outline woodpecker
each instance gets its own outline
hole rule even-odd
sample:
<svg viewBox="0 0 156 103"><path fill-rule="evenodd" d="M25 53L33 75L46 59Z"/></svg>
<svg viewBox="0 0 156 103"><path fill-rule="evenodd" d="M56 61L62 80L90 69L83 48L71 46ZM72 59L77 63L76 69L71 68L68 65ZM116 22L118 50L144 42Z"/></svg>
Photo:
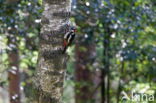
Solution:
<svg viewBox="0 0 156 103"><path fill-rule="evenodd" d="M70 46L73 41L75 37L76 28L75 27L71 27L69 31L64 35L63 48L64 46L63 53L65 53L67 48L69 47L67 46Z"/></svg>

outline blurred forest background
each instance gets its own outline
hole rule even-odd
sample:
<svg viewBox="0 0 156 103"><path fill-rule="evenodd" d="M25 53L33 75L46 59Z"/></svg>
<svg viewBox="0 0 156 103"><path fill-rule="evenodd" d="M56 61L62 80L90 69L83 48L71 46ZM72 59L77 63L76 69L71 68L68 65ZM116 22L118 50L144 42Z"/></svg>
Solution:
<svg viewBox="0 0 156 103"><path fill-rule="evenodd" d="M156 99L151 101L144 99L138 102L131 100L132 92L148 95L147 97L156 96L156 0L73 0L72 5L71 21L75 24L78 29L75 44L68 49L69 59L67 63L67 68L66 77L64 85L64 92L63 99L64 103L104 103L104 101L107 103L156 103ZM13 100L17 98L21 98L21 103L31 103L32 96L34 98L32 87L32 77L33 77L37 61L38 51L38 42L39 40L38 35L40 31L40 25L42 9L42 0L0 0L0 103L9 103L9 93ZM12 90L16 90L17 95L13 95Z"/></svg>

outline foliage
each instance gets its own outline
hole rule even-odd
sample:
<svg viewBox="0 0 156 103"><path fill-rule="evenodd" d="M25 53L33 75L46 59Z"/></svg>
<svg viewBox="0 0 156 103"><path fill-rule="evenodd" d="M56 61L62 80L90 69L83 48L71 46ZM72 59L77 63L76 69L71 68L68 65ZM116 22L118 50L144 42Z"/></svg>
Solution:
<svg viewBox="0 0 156 103"><path fill-rule="evenodd" d="M15 49L18 49L20 57L20 69L22 76L21 80L22 80L21 84L21 88L24 88L24 90L26 94L26 96L30 97L34 95L31 92L31 86L32 82L31 78L33 75L36 65L38 53L38 45L38 36L40 28L40 15L42 11L41 4L38 0L13 0L15 1L7 0L0 0L0 34L1 40L0 42L4 44L4 48L1 47L2 45L0 47L0 50L4 51L3 52L0 58L4 59L3 60L2 64L4 68L2 68L1 69L2 76L6 78L2 78L0 81L3 85L4 87L8 85L6 80L7 78L7 72L10 68L8 68L8 59L7 55L8 51L11 51ZM11 42L14 44L8 45L9 38L11 38Z"/></svg>
<svg viewBox="0 0 156 103"><path fill-rule="evenodd" d="M97 59L98 65L94 69L103 68L103 61L102 52L104 50L103 45L104 39L107 40L104 35L110 35L110 47L109 51L110 55L109 60L110 58L111 76L111 97L112 103L115 99L112 97L116 97L117 89L118 85L113 85L114 82L118 80L122 82L121 87L123 91L129 92L136 88L135 86L139 85L141 91L139 83L150 84L150 88L149 89L154 91L155 96L155 88L154 90L156 70L155 66L156 60L155 54L156 55L155 47L156 49L155 39L156 33L155 35L156 13L155 2L151 0L124 0L126 1L120 0L106 0L102 1L98 0L87 0L85 1L80 1L73 6L74 11L74 19L78 28L78 36L82 38L82 42L88 43L92 37L97 46ZM131 81L135 81L136 84L130 85ZM124 63L123 72L120 72ZM108 27L110 30L110 32L107 32Z"/></svg>
<svg viewBox="0 0 156 103"><path fill-rule="evenodd" d="M120 98L120 103L122 98L122 90L128 94L135 89L138 93L144 90L144 94L145 93L151 94L156 96L156 87L155 89L156 81L156 16L156 0L85 0L81 0L78 2L74 0L72 7L73 11L71 20L76 23L78 29L77 38L81 38L81 42L89 44L92 40L96 45L96 66L89 65L94 69L99 70L104 67L103 62L104 57L103 54L104 46L103 48L103 43L107 41L106 34L110 36L109 58L110 64L111 88L110 95L112 103L116 101L117 90L120 82L122 87ZM0 50L4 50L3 51L0 56L1 60L0 61L0 77L2 77L2 73L4 78L0 78L0 86L8 86L6 76L8 69L8 59L7 52L15 48L15 45L7 45L8 40L8 36L16 38L17 47L19 51L20 57L20 69L22 76L22 81L21 86L23 87L27 97L34 96L31 93L31 88L32 82L31 78L35 70L37 60L38 52L38 35L40 31L40 16L42 12L42 0L15 0L17 3L12 3L6 2L10 0L0 0ZM74 46L68 50L70 56L67 67L67 76L65 84L65 88L64 99L68 103L71 101L73 103L74 97L73 89L75 85L74 76L74 65L75 61L74 52ZM68 94L69 92L72 95L69 99ZM106 32L108 28L111 32ZM86 50L82 46L82 50ZM145 91L144 88L148 88ZM15 29L11 32L9 31Z"/></svg>

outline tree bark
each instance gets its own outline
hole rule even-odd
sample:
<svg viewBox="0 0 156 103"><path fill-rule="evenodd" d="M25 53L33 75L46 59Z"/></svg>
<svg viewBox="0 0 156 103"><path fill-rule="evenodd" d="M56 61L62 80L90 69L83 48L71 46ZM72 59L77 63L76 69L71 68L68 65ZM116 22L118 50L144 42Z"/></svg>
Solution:
<svg viewBox="0 0 156 103"><path fill-rule="evenodd" d="M14 25L11 25L11 30L8 30L6 31L8 40L8 47L10 47L10 50L8 50L8 54L9 68L8 74L9 86L9 99L10 103L21 103L20 98L21 97L20 94L20 79L19 64L19 55L18 48L17 39L17 35L18 33L16 28L14 28L15 23L11 23ZM18 1L20 0L6 0L6 2L7 6L11 6L13 4L18 4ZM8 13L8 17L10 17L10 15L14 15L12 14L16 11L13 10L11 14L9 14ZM9 11L10 10L11 12L12 8L8 8L7 10Z"/></svg>
<svg viewBox="0 0 156 103"><path fill-rule="evenodd" d="M35 85L38 90L37 95L38 93L38 103L60 103L63 101L61 100L63 89L63 85L65 70L67 58L67 56L66 54L62 54L63 48L63 37L66 32L67 27L66 26L69 20L69 16L71 9L71 4L70 0L43 0L44 11L43 12L41 22L41 31L40 35L39 52L37 68L37 72L35 78Z"/></svg>
<svg viewBox="0 0 156 103"><path fill-rule="evenodd" d="M102 68L101 73L101 103L105 103L106 97L105 99L106 93L106 89L105 84L106 86L105 80L105 76L106 72L104 68Z"/></svg>
<svg viewBox="0 0 156 103"><path fill-rule="evenodd" d="M13 46L15 47L10 49L12 50L8 51L9 67L10 68L8 73L9 85L9 91L10 103L20 103L20 80L19 65L19 56L16 41L17 43L16 38L12 33L11 35L11 31L10 34L8 37L8 46L13 45L15 45ZM12 35L13 36L13 37L9 36Z"/></svg>
<svg viewBox="0 0 156 103"><path fill-rule="evenodd" d="M102 93L101 96L102 100L101 103L106 103L104 102L109 103L110 101L110 51L111 53L110 46L110 39L111 29L107 26L105 24L105 29L106 31L104 36L103 47L104 48L103 55L104 56L103 60L104 70L103 68L101 72L102 74L102 82L101 89L103 92L104 93L100 92ZM105 82L105 77L107 77L107 79ZM107 84L104 83L107 81ZM106 93L106 98L105 96Z"/></svg>
<svg viewBox="0 0 156 103"><path fill-rule="evenodd" d="M93 76L93 70L90 69L90 65L91 67L95 59L95 53L96 55L95 46L93 43L89 43L89 44L85 42L81 42L83 43L77 43L76 46L76 69L75 74L76 84L77 84L75 88L77 90L75 90L76 103L92 103L94 101L95 103L95 98L92 97L94 96L93 93L95 88ZM83 50L80 48L83 48L87 50Z"/></svg>
<svg viewBox="0 0 156 103"><path fill-rule="evenodd" d="M18 54L15 52L11 52L13 53L9 53L9 58L11 63L10 66L11 68L8 74L10 75L8 75L9 79L9 89L10 99L10 103L20 103L20 76L18 64L17 61L18 63Z"/></svg>
<svg viewBox="0 0 156 103"><path fill-rule="evenodd" d="M121 62L120 76L118 83L117 97L117 103L121 102L120 101L120 97L122 89L122 86L121 81L123 80L124 66L124 61Z"/></svg>

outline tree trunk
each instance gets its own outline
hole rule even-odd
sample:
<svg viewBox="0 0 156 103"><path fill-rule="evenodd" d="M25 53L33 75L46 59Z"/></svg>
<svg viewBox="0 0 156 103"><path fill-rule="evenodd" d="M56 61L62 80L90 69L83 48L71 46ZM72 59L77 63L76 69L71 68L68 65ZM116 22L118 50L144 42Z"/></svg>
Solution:
<svg viewBox="0 0 156 103"><path fill-rule="evenodd" d="M75 94L76 98L76 103L92 103L94 101L93 96L94 87L93 76L93 70L90 69L90 65L91 67L95 58L95 45L93 43L89 43L83 42L85 43L78 43L76 46L76 69L75 73L76 83L77 84L75 88L76 90L75 89L76 96ZM83 50L80 48L83 48L87 50Z"/></svg>
<svg viewBox="0 0 156 103"><path fill-rule="evenodd" d="M39 54L38 60L37 71L35 79L36 88L38 89L37 95L38 93L38 103L60 103L63 101L61 100L63 89L63 85L65 70L67 58L67 55L62 53L63 49L63 37L65 33L67 28L66 25L67 24L69 20L69 16L71 7L71 3L70 0L43 0L43 3L44 9L41 21L41 26L42 26L40 35Z"/></svg>
<svg viewBox="0 0 156 103"><path fill-rule="evenodd" d="M106 89L105 84L106 86L105 79L105 75L106 73L105 68L102 68L101 73L101 103L105 103L106 97L105 99L106 93Z"/></svg>
<svg viewBox="0 0 156 103"><path fill-rule="evenodd" d="M118 83L117 97L117 103L121 102L120 101L120 97L122 89L122 85L121 82L123 79L123 77L124 73L123 75L124 71L124 61L121 62L120 76Z"/></svg>
<svg viewBox="0 0 156 103"><path fill-rule="evenodd" d="M9 61L10 65L9 63L9 68L10 68L8 73L9 85L9 89L10 103L20 103L20 80L19 65L19 57L16 43L17 41L16 42L15 37L11 38L12 37L8 37L8 46L13 45L16 47L14 48L12 48L12 50L8 52Z"/></svg>
<svg viewBox="0 0 156 103"><path fill-rule="evenodd" d="M104 51L103 52L104 60L103 58L104 69L102 69L102 81L101 90L103 90L103 94L101 94L102 98L102 102L100 103L106 103L104 102L109 103L110 101L110 51L111 53L110 48L110 41L111 29L107 26L105 26L105 30L106 30L104 37L103 45ZM107 85L106 83L105 85L106 80L105 82L105 77L107 77ZM106 98L105 95L105 91L106 93ZM104 86L106 85L106 87Z"/></svg>
<svg viewBox="0 0 156 103"><path fill-rule="evenodd" d="M15 27L14 29L14 24L15 26L14 22L12 26L11 25L11 30L7 30L6 32L8 32L7 39L8 37L8 45L10 48L10 50L8 52L9 68L10 68L8 73L9 87L9 99L10 103L21 103L20 98L21 97L20 94L20 80L19 65L19 55L18 51L17 36L17 31ZM20 0L6 0L7 7L8 6L14 4L18 4L18 1ZM8 14L8 16L9 18L11 14L12 16L15 11L13 10L14 11L10 14ZM8 10L12 10L12 8L8 8L7 10L10 11Z"/></svg>

